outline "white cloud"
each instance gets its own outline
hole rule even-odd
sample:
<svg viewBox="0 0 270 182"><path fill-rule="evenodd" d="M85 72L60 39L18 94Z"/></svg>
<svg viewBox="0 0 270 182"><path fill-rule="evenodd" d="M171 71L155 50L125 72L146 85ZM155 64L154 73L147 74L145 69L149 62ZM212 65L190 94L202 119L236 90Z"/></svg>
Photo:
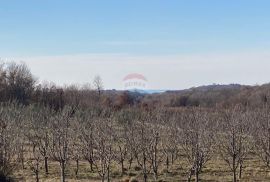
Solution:
<svg viewBox="0 0 270 182"><path fill-rule="evenodd" d="M111 88L122 89L122 80L124 76L130 73L141 73L148 79L150 88L155 89L182 89L202 85L215 83L226 84L232 83L251 84L260 84L269 82L270 74L270 52L248 52L235 53L190 55L151 56L134 56L126 54L95 54L75 55L53 56L17 58L15 60L24 62L29 65L34 75L38 76L40 80L45 80L52 81L58 84L81 83L91 82L95 75L99 74L103 78L104 84L106 88Z"/></svg>

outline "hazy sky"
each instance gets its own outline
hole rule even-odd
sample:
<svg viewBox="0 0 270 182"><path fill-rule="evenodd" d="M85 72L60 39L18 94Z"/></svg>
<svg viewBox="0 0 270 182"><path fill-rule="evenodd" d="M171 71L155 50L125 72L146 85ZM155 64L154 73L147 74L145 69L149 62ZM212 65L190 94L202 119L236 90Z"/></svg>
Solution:
<svg viewBox="0 0 270 182"><path fill-rule="evenodd" d="M180 89L195 86L216 83L226 84L230 83L259 84L270 81L270 19L270 0L264 0L131 0L46 0L42 1L34 0L0 0L0 57L5 60L25 61L40 81L47 80L60 84L91 82L94 76L98 74L102 77L106 88L122 89L122 78L129 73L141 73L148 79L150 89Z"/></svg>

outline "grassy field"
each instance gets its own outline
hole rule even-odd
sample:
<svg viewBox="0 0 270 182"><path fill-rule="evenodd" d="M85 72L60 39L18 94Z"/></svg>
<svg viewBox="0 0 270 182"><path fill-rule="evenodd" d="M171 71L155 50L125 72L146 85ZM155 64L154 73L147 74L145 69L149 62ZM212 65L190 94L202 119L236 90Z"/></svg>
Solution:
<svg viewBox="0 0 270 182"><path fill-rule="evenodd" d="M226 182L232 181L232 174L226 164L222 160L217 157L209 161L206 166L203 170L200 176L200 181L210 182L219 181ZM270 170L264 167L264 165L259 159L254 156L248 158L244 164L243 173L241 181L251 182L260 181L270 181ZM158 181L168 182L187 181L188 171L187 165L184 160L179 159L174 165L170 167L169 172L166 171L165 168L161 167L159 173L160 173ZM67 171L67 181L75 182L76 181L80 181L84 182L89 181L94 182L101 181L99 175L95 173L90 172L90 168L88 163L83 161L80 164L79 174L76 178L75 173L75 163L69 163ZM111 181L116 182L141 181L143 181L142 177L143 177L139 167L134 163L131 170L127 170L125 175L121 177L120 168L117 164L112 164ZM44 175L44 169L40 173L40 181L53 182L60 181L60 169L58 163L54 163L50 162L49 169L49 176ZM27 165L25 170L19 169L15 172L13 177L18 181L35 181L35 175L31 171ZM154 181L153 175L149 174L148 181Z"/></svg>

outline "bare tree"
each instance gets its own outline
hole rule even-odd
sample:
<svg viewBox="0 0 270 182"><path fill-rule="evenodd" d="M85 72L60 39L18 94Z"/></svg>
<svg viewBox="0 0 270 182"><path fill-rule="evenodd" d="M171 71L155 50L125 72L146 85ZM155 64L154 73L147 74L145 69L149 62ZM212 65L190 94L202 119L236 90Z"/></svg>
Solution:
<svg viewBox="0 0 270 182"><path fill-rule="evenodd" d="M148 178L148 175L151 170L151 163L149 164L148 158L147 154L150 141L149 138L147 129L148 129L145 119L141 118L139 118L139 119L136 123L137 127L136 130L136 137L134 143L137 148L134 155L137 160L137 162L142 169L144 182L147 182Z"/></svg>
<svg viewBox="0 0 270 182"><path fill-rule="evenodd" d="M269 169L270 167L270 120L269 107L270 106L266 105L264 107L254 111L253 114L253 126L254 124L253 132L254 146L255 144L256 153Z"/></svg>
<svg viewBox="0 0 270 182"><path fill-rule="evenodd" d="M90 165L90 168L91 172L94 172L94 148L95 146L94 135L95 124L93 120L92 116L90 116L88 112L84 112L78 119L78 120L80 123L80 130L79 137L81 145L82 155L82 157L86 160L87 160Z"/></svg>
<svg viewBox="0 0 270 182"><path fill-rule="evenodd" d="M76 177L78 177L79 171L79 163L81 159L81 146L78 139L77 138L76 134L75 133L73 134L74 138L72 141L71 148L71 154L72 158L76 163L75 173Z"/></svg>
<svg viewBox="0 0 270 182"><path fill-rule="evenodd" d="M27 109L27 122L29 123L26 123L28 127L27 130L30 131L25 133L25 134L29 141L33 142L35 145L35 152L39 151L43 159L40 161L44 161L44 165L45 173L47 176L49 173L48 161L49 159L49 144L50 140L49 136L50 128L49 129L50 118L53 113L50 109L46 107L41 107L35 106Z"/></svg>
<svg viewBox="0 0 270 182"><path fill-rule="evenodd" d="M121 164L121 169L122 175L124 174L125 170L124 165L124 161L127 160L128 164L128 169L130 170L135 157L134 158L134 154L138 149L135 144L135 127L136 123L133 121L136 120L137 114L137 112L133 110L129 109L123 109L123 110L118 111L116 120L120 126L118 132L115 133L117 133L116 142L117 146L115 150L116 150L116 158L117 162Z"/></svg>
<svg viewBox="0 0 270 182"><path fill-rule="evenodd" d="M161 140L162 150L166 158L166 169L168 173L170 164L173 165L175 160L177 159L179 151L179 142L180 130L178 126L177 127L176 118L174 117L167 121L168 122L168 126L164 126L166 127L163 129Z"/></svg>
<svg viewBox="0 0 270 182"><path fill-rule="evenodd" d="M24 63L20 64L17 64L13 62L6 65L6 72L5 74L7 86L8 100L15 100L23 104L28 104L32 94L34 90L35 80L29 69Z"/></svg>
<svg viewBox="0 0 270 182"><path fill-rule="evenodd" d="M19 117L18 113L20 112L20 108L16 106L17 105L13 103L8 106L8 107L0 105L0 180L4 181L7 180L12 173L15 166L12 164L15 162L14 160L16 153L16 144L17 136L16 134L17 130L16 124L18 121L18 117Z"/></svg>
<svg viewBox="0 0 270 182"><path fill-rule="evenodd" d="M97 171L101 178L102 182L106 181L105 180L106 174L107 176L107 182L109 182L110 178L111 164L114 157L113 144L114 146L114 138L113 121L109 118L101 118L97 121L96 125L95 138L95 143L96 149L95 156L96 160L94 160L94 164L97 170Z"/></svg>
<svg viewBox="0 0 270 182"><path fill-rule="evenodd" d="M36 182L39 182L40 178L39 177L40 169L40 165L42 158L42 156L38 148L38 142L36 142L32 140L33 142L31 143L32 149L30 152L30 160L27 161L27 163L29 166L31 170L32 171L33 171L36 177Z"/></svg>
<svg viewBox="0 0 270 182"><path fill-rule="evenodd" d="M233 174L233 181L236 182L237 180L237 171L239 167L239 180L242 176L243 163L245 159L250 150L251 144L250 145L251 140L250 133L250 125L247 118L247 114L241 108L237 107L231 110L226 110L222 115L222 120L218 128L223 128L219 134L219 140L218 144L220 154L223 159L228 165Z"/></svg>
<svg viewBox="0 0 270 182"><path fill-rule="evenodd" d="M188 178L188 181L191 181L192 174L195 174L195 181L198 182L199 180L199 175L207 162L211 159L212 155L212 149L214 142L213 127L213 123L208 117L206 112L199 110L192 109L190 112L186 111L187 112L184 117L182 133L181 138L182 136L182 148L186 157L187 161L190 166L190 170Z"/></svg>
<svg viewBox="0 0 270 182"><path fill-rule="evenodd" d="M15 141L16 145L15 146L16 154L16 158L18 162L18 163L22 164L21 165L23 171L25 168L25 143L26 139L24 131L25 132L26 130L25 120L27 120L28 119L26 115L25 116L26 109L22 107L18 107L16 108L20 108L15 111L17 111L16 115L17 115L16 125L14 127L17 132L13 133L16 135L16 139Z"/></svg>
<svg viewBox="0 0 270 182"><path fill-rule="evenodd" d="M97 77L96 75L93 81L93 85L96 90L97 90L99 98L101 96L101 92L103 89L103 83L101 78L98 74Z"/></svg>
<svg viewBox="0 0 270 182"><path fill-rule="evenodd" d="M79 171L79 163L82 158L83 158L82 156L83 150L83 146L81 140L81 132L83 127L81 125L85 124L81 121L82 114L81 116L82 113L78 110L75 115L74 118L74 122L71 123L72 133L73 138L71 141L71 150L70 154L72 159L74 160L76 164L75 173L76 177L78 177Z"/></svg>
<svg viewBox="0 0 270 182"><path fill-rule="evenodd" d="M125 172L125 170L124 163L128 153L128 142L127 138L128 138L126 129L125 131L120 131L116 132L115 145L116 143L115 154L115 159L121 166L121 175L123 176Z"/></svg>
<svg viewBox="0 0 270 182"><path fill-rule="evenodd" d="M149 140L147 153L147 157L149 158L154 176L155 181L159 180L158 179L158 176L159 168L164 160L165 156L161 149L162 149L162 144L161 139L164 127L164 123L163 113L161 109L159 110L154 110L153 113L149 112L146 113L149 114L145 116L148 118L148 122L150 125L148 130Z"/></svg>
<svg viewBox="0 0 270 182"><path fill-rule="evenodd" d="M1 96L0 101L2 102L7 100L7 84L6 73L7 75L5 68L5 64L1 62L0 63L0 94Z"/></svg>
<svg viewBox="0 0 270 182"><path fill-rule="evenodd" d="M147 153L148 156L151 163L152 169L154 173L155 182L156 181L158 180L158 173L160 165L163 160L163 154L160 149L161 149L160 135L160 131L158 130L152 130L151 133L149 147Z"/></svg>
<svg viewBox="0 0 270 182"><path fill-rule="evenodd" d="M56 115L52 117L51 125L52 124L50 128L51 129L50 140L51 140L49 148L51 157L56 161L59 162L61 171L61 181L64 182L66 181L66 176L65 172L67 163L70 157L70 152L72 136L71 135L71 122L73 114L73 110L67 107L62 111L61 112L54 114Z"/></svg>

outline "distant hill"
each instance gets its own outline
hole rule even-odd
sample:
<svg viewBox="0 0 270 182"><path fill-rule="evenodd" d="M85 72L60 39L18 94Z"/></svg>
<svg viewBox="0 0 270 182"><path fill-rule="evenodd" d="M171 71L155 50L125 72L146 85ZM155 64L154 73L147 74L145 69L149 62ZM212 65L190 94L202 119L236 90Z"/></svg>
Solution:
<svg viewBox="0 0 270 182"><path fill-rule="evenodd" d="M191 88L182 90L169 90L165 92L158 92L151 94L146 95L141 102L146 103L150 105L157 105L175 107L201 106L205 107L224 106L228 106L234 104L251 105L255 106L260 105L260 107L264 103L270 102L270 84L266 84L259 86L250 86L246 85L234 84L222 85L214 84L212 85L208 85L196 87Z"/></svg>
<svg viewBox="0 0 270 182"><path fill-rule="evenodd" d="M235 84L215 84L211 85L206 85L180 90L141 90L137 89L131 90L108 90L104 91L104 95L109 98L112 104L119 105L119 98L122 104L126 102L130 105L146 105L156 107L160 106L165 107L198 107L196 106L205 107L227 107L238 104L243 105L247 105L257 107L263 106L264 104L269 103L270 105L270 84L266 84L258 86L254 86Z"/></svg>
<svg viewBox="0 0 270 182"><path fill-rule="evenodd" d="M246 85L235 84L223 85L222 85L216 84L212 84L214 85L205 85L197 87L193 87L188 89L178 90L168 90L165 92L170 93L185 93L195 91L204 92L213 91L230 90L237 90L241 89L241 88Z"/></svg>

